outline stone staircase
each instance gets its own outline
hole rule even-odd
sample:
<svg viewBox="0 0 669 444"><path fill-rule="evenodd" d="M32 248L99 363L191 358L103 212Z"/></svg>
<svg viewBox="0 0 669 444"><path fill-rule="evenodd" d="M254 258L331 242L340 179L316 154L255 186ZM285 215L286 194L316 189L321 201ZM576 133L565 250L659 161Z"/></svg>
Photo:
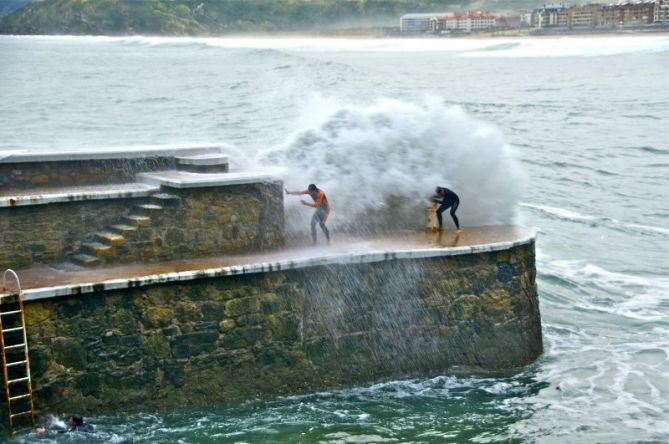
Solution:
<svg viewBox="0 0 669 444"><path fill-rule="evenodd" d="M91 267L113 262L119 264L121 255L129 253L125 245L128 241L141 236L142 228L151 226L167 207L178 205L182 199L178 196L162 192L151 195L149 199L144 198L141 203L135 205L128 213L120 218L119 223L107 227L97 232L92 239L82 243L79 249L70 256L71 262L78 266ZM229 169L228 156L221 153L211 153L207 154L174 157L177 168L173 173L182 173L199 175L206 177L212 173L227 173ZM137 173L136 179L141 180L143 173Z"/></svg>
<svg viewBox="0 0 669 444"><path fill-rule="evenodd" d="M166 193L152 194L147 202L137 204L127 214L122 216L118 224L109 226L98 231L90 241L82 243L78 251L71 255L71 261L77 265L88 267L101 265L107 262L111 262L118 257L118 247L122 246L145 226L152 224L156 216L163 212L166 207L178 205L181 197Z"/></svg>

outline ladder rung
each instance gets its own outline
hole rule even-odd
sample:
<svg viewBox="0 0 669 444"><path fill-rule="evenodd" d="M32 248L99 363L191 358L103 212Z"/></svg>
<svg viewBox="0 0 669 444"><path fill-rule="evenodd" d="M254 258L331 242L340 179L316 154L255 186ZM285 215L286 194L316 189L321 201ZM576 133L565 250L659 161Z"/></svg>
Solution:
<svg viewBox="0 0 669 444"><path fill-rule="evenodd" d="M19 344L7 346L4 347L5 350L15 349L23 347L25 347L25 345L26 344L23 343Z"/></svg>
<svg viewBox="0 0 669 444"><path fill-rule="evenodd" d="M9 398L10 401L12 401L20 399L27 398L31 396L30 393L26 393L28 394L19 395L12 397Z"/></svg>
<svg viewBox="0 0 669 444"><path fill-rule="evenodd" d="M10 315L15 314L17 314L21 312L20 310L14 310L16 311L0 312L0 316Z"/></svg>
<svg viewBox="0 0 669 444"><path fill-rule="evenodd" d="M19 331L23 330L23 327L14 327L16 328L11 328L3 329L2 331L3 333L7 333L12 332Z"/></svg>
<svg viewBox="0 0 669 444"><path fill-rule="evenodd" d="M22 361L13 362L9 363L6 364L6 367L10 367L22 364L27 364L27 362L26 360L22 360Z"/></svg>
<svg viewBox="0 0 669 444"><path fill-rule="evenodd" d="M21 428L15 429L11 431L12 435L14 435L26 432L30 432L34 430L33 428L29 427L23 427L25 428Z"/></svg>
<svg viewBox="0 0 669 444"><path fill-rule="evenodd" d="M20 378L11 380L8 380L7 383L8 384L16 383L26 381L30 379L29 377L24 377Z"/></svg>
<svg viewBox="0 0 669 444"><path fill-rule="evenodd" d="M19 416L23 416L28 414L32 414L34 412L30 411L23 411L25 412L16 413L9 416L12 418Z"/></svg>

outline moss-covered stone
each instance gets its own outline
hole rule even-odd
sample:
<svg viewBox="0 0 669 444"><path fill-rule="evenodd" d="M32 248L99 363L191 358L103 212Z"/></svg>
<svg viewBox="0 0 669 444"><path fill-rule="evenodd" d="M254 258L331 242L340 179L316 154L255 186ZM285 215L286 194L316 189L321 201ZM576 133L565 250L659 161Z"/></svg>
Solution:
<svg viewBox="0 0 669 444"><path fill-rule="evenodd" d="M57 363L74 370L84 370L86 367L86 354L84 349L79 340L72 338L55 338L52 343L52 347L54 359Z"/></svg>
<svg viewBox="0 0 669 444"><path fill-rule="evenodd" d="M481 299L481 308L485 314L494 320L499 322L513 313L511 309L511 300L507 291L502 288L497 288L485 292Z"/></svg>
<svg viewBox="0 0 669 444"><path fill-rule="evenodd" d="M259 298L250 296L252 297L242 297L238 299L234 299L227 302L225 306L225 311L228 316L233 318L244 315L259 313L261 305Z"/></svg>
<svg viewBox="0 0 669 444"><path fill-rule="evenodd" d="M224 334L221 340L221 344L223 348L232 350L250 347L254 345L261 335L261 331L255 327L239 327Z"/></svg>
<svg viewBox="0 0 669 444"><path fill-rule="evenodd" d="M235 328L236 324L234 320L232 319L225 319L219 323L219 332L224 333L228 332L234 328Z"/></svg>
<svg viewBox="0 0 669 444"><path fill-rule="evenodd" d="M428 374L446 371L453 365L489 369L502 369L529 363L542 352L541 329L534 269L526 267L534 252L524 246L524 261L517 261L515 249L509 250L508 262L498 262L498 253L485 253L478 258L461 256L415 260L391 260L369 264L333 265L311 269L197 279L186 283L152 286L26 303L26 310L37 406L39 411L79 411L84 404L89 412L161 408L186 404L216 403L253 397L283 395L424 372Z"/></svg>
<svg viewBox="0 0 669 444"><path fill-rule="evenodd" d="M478 316L481 309L481 300L477 295L467 294L461 296L454 300L450 306L449 317L454 320L459 321L463 320L474 319Z"/></svg>
<svg viewBox="0 0 669 444"><path fill-rule="evenodd" d="M167 358L170 356L170 348L168 340L166 336L160 333L153 333L144 339L143 348L145 356L157 360Z"/></svg>
<svg viewBox="0 0 669 444"><path fill-rule="evenodd" d="M204 302L201 307L202 314L202 318L207 321L217 320L222 319L225 315L225 303L219 302Z"/></svg>
<svg viewBox="0 0 669 444"><path fill-rule="evenodd" d="M217 341L219 337L218 332L204 331L197 332L193 332L174 337L170 342L171 353L174 358L186 358L215 350Z"/></svg>
<svg viewBox="0 0 669 444"><path fill-rule="evenodd" d="M190 322L202 320L202 312L199 305L194 302L185 300L178 303L175 311L177 320L182 323L186 323Z"/></svg>
<svg viewBox="0 0 669 444"><path fill-rule="evenodd" d="M83 396L97 395L99 391L101 386L101 382L99 374L95 373L83 373L77 380L77 385Z"/></svg>
<svg viewBox="0 0 669 444"><path fill-rule="evenodd" d="M269 329L273 340L281 342L293 343L299 339L300 335L300 320L297 316L288 314L283 316L279 315L272 315L268 317Z"/></svg>
<svg viewBox="0 0 669 444"><path fill-rule="evenodd" d="M144 312L142 317L142 321L143 325L147 328L152 328L165 327L169 325L174 317L174 313L172 309L165 307L148 307Z"/></svg>
<svg viewBox="0 0 669 444"><path fill-rule="evenodd" d="M30 309L25 311L25 320L26 326L34 326L48 320L51 315L51 310L44 304L37 301L30 304Z"/></svg>
<svg viewBox="0 0 669 444"><path fill-rule="evenodd" d="M48 363L48 356L46 350L41 348L33 348L29 350L30 368L32 377L40 377L46 372Z"/></svg>

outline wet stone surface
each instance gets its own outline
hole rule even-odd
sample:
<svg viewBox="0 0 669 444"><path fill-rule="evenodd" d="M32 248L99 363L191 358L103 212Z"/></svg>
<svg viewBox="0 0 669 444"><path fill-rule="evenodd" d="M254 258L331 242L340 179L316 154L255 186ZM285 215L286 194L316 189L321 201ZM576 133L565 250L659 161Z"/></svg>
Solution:
<svg viewBox="0 0 669 444"><path fill-rule="evenodd" d="M452 249L453 253L446 251L439 253L446 256L457 253L457 247L471 247L484 246L507 242L514 242L532 237L532 231L523 227L508 225L468 227L459 235L451 232L436 233L424 232L403 232L361 237L334 234L332 245L309 246L308 241L304 239L287 240L284 247L272 250L269 243L267 247L271 251L247 254L216 254L206 257L158 261L154 262L104 267L83 270L51 266L17 269L23 288L30 289L68 285L94 284L117 279L139 279L145 276L189 272L196 276L199 271L238 266L251 266L255 264L281 264L283 268L290 267L290 263L298 260L317 261L330 257L335 262L342 257L379 253L384 256L391 257L401 251ZM507 279L509 271L506 264L510 259L509 254L502 251L495 256L500 265L495 273L500 273L500 279ZM233 295L226 295L229 300Z"/></svg>
<svg viewBox="0 0 669 444"><path fill-rule="evenodd" d="M542 353L541 328L534 270L534 240L500 251L416 259L390 259L369 263L334 263L296 269L199 279L26 302L26 320L31 352L36 406L41 412L78 411L85 413L172 407L293 394L373 381L383 378L448 371L456 366L481 371L516 368L530 363ZM432 240L421 233L396 237L393 246L425 245ZM390 238L363 241L367 250L376 242L387 246ZM492 230L488 237L508 238L509 228L504 236ZM350 253L360 241L341 248ZM472 233L470 241L486 237L481 233Z"/></svg>

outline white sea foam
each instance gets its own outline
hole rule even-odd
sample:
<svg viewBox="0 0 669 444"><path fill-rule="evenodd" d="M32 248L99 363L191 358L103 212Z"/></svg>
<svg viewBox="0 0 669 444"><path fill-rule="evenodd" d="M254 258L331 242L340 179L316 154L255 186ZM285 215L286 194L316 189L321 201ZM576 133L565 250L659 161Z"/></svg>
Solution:
<svg viewBox="0 0 669 444"><path fill-rule="evenodd" d="M652 226L637 224L628 224L627 227L635 229L642 231L646 231L656 233L667 235L669 235L669 228L660 227Z"/></svg>
<svg viewBox="0 0 669 444"><path fill-rule="evenodd" d="M558 207L523 202L518 205L525 208L529 208L555 218L568 221L582 223L591 223L604 226L631 234L660 235L669 236L669 228L630 223L626 223L616 219L605 217L600 217L592 215L584 214ZM518 220L522 220L520 215Z"/></svg>
<svg viewBox="0 0 669 444"><path fill-rule="evenodd" d="M540 38L505 38L483 39L448 38L388 38L368 39L346 38L296 37L261 37L239 36L217 37L180 37L134 36L113 37L103 36L13 36L5 38L37 39L55 41L66 41L75 39L79 42L102 43L118 43L141 46L163 46L168 45L189 46L205 46L217 48L240 49L271 49L275 50L319 52L323 51L372 52L392 52L403 53L432 52L455 53L459 56L470 58L528 58L585 56L586 57L649 52L669 52L669 38L665 36L570 37Z"/></svg>
<svg viewBox="0 0 669 444"><path fill-rule="evenodd" d="M585 57L602 56L648 52L669 52L669 39L665 36L658 36L645 37L635 36L633 37L570 37L539 39L522 39L512 40L517 45L509 45L502 47L491 47L462 54L463 57L472 58L530 58L553 57Z"/></svg>
<svg viewBox="0 0 669 444"><path fill-rule="evenodd" d="M606 343L601 340L599 332L593 332L589 326L579 327L579 339L550 328L546 329L545 339L552 358L559 361L560 365L544 365L542 377L557 390L546 391L532 401L535 407L543 402L551 403L551 410L537 409L538 415L532 422L546 428L556 415L573 419L566 424L574 424L573 428L564 432L574 438L586 430L590 439L581 442L609 442L625 430L636 430L640 433L647 433L651 429L656 436L669 432L669 425L663 420L669 411L667 407L667 360L666 331L654 333L637 330L634 338L627 336L608 335ZM560 424L564 427L565 421L559 420ZM585 417L582 412L590 412Z"/></svg>
<svg viewBox="0 0 669 444"><path fill-rule="evenodd" d="M429 204L428 199L437 185L449 187L459 194L461 201L457 214L464 226L512 222L525 184L524 175L511 148L498 129L474 118L458 107L445 105L441 99L429 98L416 102L384 99L366 106L339 103L317 97L305 110L301 129L283 146L260 153L257 159L262 166L283 165L286 169L285 183L288 188L305 189L307 184L313 182L326 191L333 209L332 225L357 226L368 223L382 223L398 226L415 226L422 223L422 209ZM290 209L299 206L298 199L290 197L286 200ZM447 213L445 223L453 224ZM303 213L295 221L304 220Z"/></svg>
<svg viewBox="0 0 669 444"><path fill-rule="evenodd" d="M609 298L580 298L576 304L585 309L612 313L630 318L648 321L661 321L666 318L666 312L669 307L669 278L657 276L642 276L610 271L596 265L583 260L546 260L541 266L543 274L552 274L568 280L574 284L586 289L591 285L603 291Z"/></svg>
<svg viewBox="0 0 669 444"><path fill-rule="evenodd" d="M520 206L537 210L543 213L551 215L563 219L580 222L591 221L597 219L595 216L589 215L580 214L580 213L562 208L535 204L523 202Z"/></svg>

